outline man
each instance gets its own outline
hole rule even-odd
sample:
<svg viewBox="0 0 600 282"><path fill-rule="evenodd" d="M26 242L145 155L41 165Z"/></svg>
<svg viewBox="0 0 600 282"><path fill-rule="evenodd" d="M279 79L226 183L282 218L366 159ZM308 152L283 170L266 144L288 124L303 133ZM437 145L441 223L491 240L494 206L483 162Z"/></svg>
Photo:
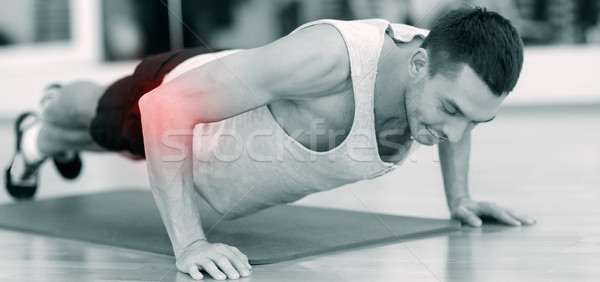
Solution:
<svg viewBox="0 0 600 282"><path fill-rule="evenodd" d="M532 219L489 203L470 200L467 184L470 131L479 123L492 121L507 93L514 88L521 70L523 55L522 44L518 34L509 22L498 14L477 8L455 10L442 17L430 32L405 25L391 24L383 20L351 21L318 21L304 25L289 35L260 48L197 55L197 49L153 57L143 61L132 76L120 80L107 89L85 82L50 89L46 96L47 104L41 118L26 113L17 120L17 152L7 172L9 192L18 197L31 197L37 186L37 168L46 157L53 157L62 175L76 176L81 166L76 152L83 150L114 150L136 158L146 158L152 191L174 248L178 269L199 280L203 269L216 279L237 278L251 274L247 257L234 247L206 242L197 210L197 197L201 196L225 218L239 217L273 205L294 201L308 194L379 176L394 169L405 159L414 141L427 145L439 144L447 200L452 216L471 226L480 226L482 214L511 225L534 224Z"/></svg>

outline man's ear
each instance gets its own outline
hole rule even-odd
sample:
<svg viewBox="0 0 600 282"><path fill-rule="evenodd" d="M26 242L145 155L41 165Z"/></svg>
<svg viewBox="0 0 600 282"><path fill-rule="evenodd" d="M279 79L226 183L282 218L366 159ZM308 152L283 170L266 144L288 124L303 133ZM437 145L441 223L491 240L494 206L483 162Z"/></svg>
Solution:
<svg viewBox="0 0 600 282"><path fill-rule="evenodd" d="M423 48L418 48L411 52L408 71L410 78L415 78L423 75L427 73L428 66L429 62L428 52Z"/></svg>

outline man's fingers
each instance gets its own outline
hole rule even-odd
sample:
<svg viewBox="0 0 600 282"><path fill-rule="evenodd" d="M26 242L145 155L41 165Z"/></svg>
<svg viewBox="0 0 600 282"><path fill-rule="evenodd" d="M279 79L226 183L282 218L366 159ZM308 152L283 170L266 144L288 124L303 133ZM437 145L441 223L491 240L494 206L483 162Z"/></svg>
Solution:
<svg viewBox="0 0 600 282"><path fill-rule="evenodd" d="M230 261L230 259L223 255L219 255L213 259L214 261L222 271L226 274L229 279L237 279L241 276L240 275L236 269L233 266Z"/></svg>
<svg viewBox="0 0 600 282"><path fill-rule="evenodd" d="M522 223L528 225L532 225L536 223L536 220L530 217L517 212L516 211L508 210L507 212L513 217L520 221Z"/></svg>
<svg viewBox="0 0 600 282"><path fill-rule="evenodd" d="M247 261L246 261L235 252L231 249L227 250L225 255L226 255L239 274L243 277L249 276L250 274L250 270L247 265Z"/></svg>
<svg viewBox="0 0 600 282"><path fill-rule="evenodd" d="M454 212L454 217L469 225L473 227L477 227L481 226L482 222L480 218L477 215L470 211L465 207L462 206L457 208Z"/></svg>
<svg viewBox="0 0 600 282"><path fill-rule="evenodd" d="M467 200L451 208L453 218L460 219L462 222L475 227L480 226L482 222L479 216L489 216L505 224L515 226L520 226L524 224L528 225L535 224L536 220L512 210L506 209L490 202L478 202Z"/></svg>
<svg viewBox="0 0 600 282"><path fill-rule="evenodd" d="M230 258L230 260L233 265L238 272L242 277L245 277L250 275L250 271L248 267L246 265L240 258L234 257L232 258Z"/></svg>
<svg viewBox="0 0 600 282"><path fill-rule="evenodd" d="M233 279L237 279L241 277L246 277L251 275L251 267L248 263L248 258L236 248L218 243L214 244L207 243L203 244L196 244L194 249L181 253L177 259L176 266L180 271L188 273L195 280L204 279L201 270L205 271L216 280Z"/></svg>
<svg viewBox="0 0 600 282"><path fill-rule="evenodd" d="M520 221L516 219L512 216L505 210L494 204L487 204L486 206L485 204L486 210L483 212L487 215L493 216L496 219L506 224L514 226L520 226L522 225Z"/></svg>
<svg viewBox="0 0 600 282"><path fill-rule="evenodd" d="M252 268L252 266L250 265L248 257L239 250L238 248L232 247L232 251L242 260L249 270L253 269Z"/></svg>
<svg viewBox="0 0 600 282"><path fill-rule="evenodd" d="M194 265L189 268L188 273L194 280L199 280L203 279L203 275L202 274L198 268L198 267Z"/></svg>
<svg viewBox="0 0 600 282"><path fill-rule="evenodd" d="M214 279L219 280L224 280L228 277L215 265L214 261L208 260L205 263L201 264L201 265L205 271L211 275Z"/></svg>

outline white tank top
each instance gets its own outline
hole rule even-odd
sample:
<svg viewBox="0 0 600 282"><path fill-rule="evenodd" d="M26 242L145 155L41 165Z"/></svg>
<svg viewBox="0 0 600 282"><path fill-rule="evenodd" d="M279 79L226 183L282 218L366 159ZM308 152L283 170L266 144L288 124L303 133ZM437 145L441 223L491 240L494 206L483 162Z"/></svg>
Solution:
<svg viewBox="0 0 600 282"><path fill-rule="evenodd" d="M197 124L194 129L193 154L194 187L208 203L219 213L229 219L240 217L271 206L295 201L307 195L363 180L378 177L391 171L401 164L382 162L378 152L374 119L374 90L378 63L386 31L397 42L411 42L415 36L426 37L429 31L410 26L390 23L380 19L352 21L320 20L302 25L293 32L318 24L329 24L337 28L345 41L349 55L352 84L354 92L355 108L353 124L347 137L341 144L329 151L319 152L306 148L283 130L275 120L267 105L219 122ZM241 50L233 50L210 54L204 54L186 60L165 77L164 83L186 71L217 58L231 54Z"/></svg>

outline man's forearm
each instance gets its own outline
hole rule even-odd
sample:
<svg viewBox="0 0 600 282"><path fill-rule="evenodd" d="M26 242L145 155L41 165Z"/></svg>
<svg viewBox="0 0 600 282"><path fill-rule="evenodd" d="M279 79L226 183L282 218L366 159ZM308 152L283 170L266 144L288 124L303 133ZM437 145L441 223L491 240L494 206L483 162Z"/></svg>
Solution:
<svg viewBox="0 0 600 282"><path fill-rule="evenodd" d="M439 152L442 171L447 202L449 207L458 200L462 198L470 198L468 186L468 175L471 139L470 132L466 132L458 143L451 143L447 141L439 144Z"/></svg>
<svg viewBox="0 0 600 282"><path fill-rule="evenodd" d="M183 250L198 240L204 240L206 237L202 228L200 215L198 210L195 192L192 185L184 182L177 184L166 185L157 181L157 183L151 184L153 196L158 207L164 224L168 233L176 255Z"/></svg>
<svg viewBox="0 0 600 282"><path fill-rule="evenodd" d="M176 112L170 112L173 108L152 98L144 98L139 102L142 121L142 125L149 177L153 195L170 238L176 255L197 240L205 239L197 206L196 193L193 186L192 167L192 132L194 124L190 121ZM164 138L179 145L183 151L178 151L162 143ZM178 133L170 136L169 132Z"/></svg>

